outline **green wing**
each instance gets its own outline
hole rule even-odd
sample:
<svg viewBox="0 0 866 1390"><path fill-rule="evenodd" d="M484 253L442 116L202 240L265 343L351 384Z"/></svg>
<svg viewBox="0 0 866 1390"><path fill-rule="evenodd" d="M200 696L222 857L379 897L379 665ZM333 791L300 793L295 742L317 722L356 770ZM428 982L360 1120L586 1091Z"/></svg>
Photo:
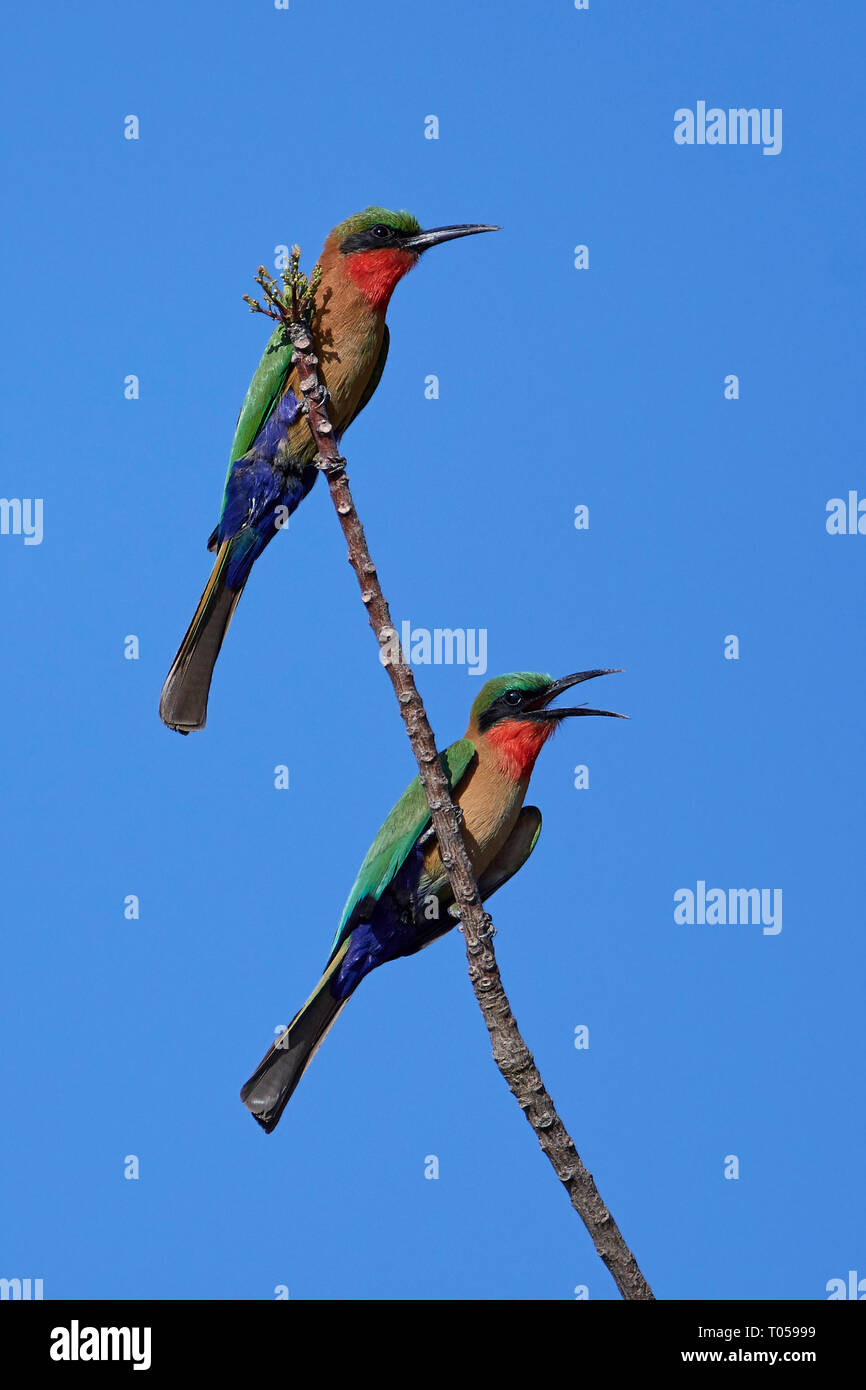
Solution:
<svg viewBox="0 0 866 1390"><path fill-rule="evenodd" d="M240 410L231 450L226 479L226 486L235 461L246 453L265 424L283 393L292 364L293 347L283 343L284 329L282 325L278 325L273 332L250 384Z"/></svg>
<svg viewBox="0 0 866 1390"><path fill-rule="evenodd" d="M282 325L278 325L271 336L242 404L230 453L220 517L224 511L228 482L235 462L246 453L265 424L285 391L286 383L292 367L293 349L283 343L284 330ZM389 351L390 335L386 324L379 356L364 392L352 419L356 418L369 402L380 381ZM216 534L209 539L212 546Z"/></svg>
<svg viewBox="0 0 866 1390"><path fill-rule="evenodd" d="M331 959L347 934L353 915L361 902L375 903L379 899L405 861L411 850L430 822L430 812L420 778L416 777L409 785L384 822L365 857L344 909L331 952ZM475 747L471 740L464 739L450 746L441 757L452 790L465 773L475 754Z"/></svg>

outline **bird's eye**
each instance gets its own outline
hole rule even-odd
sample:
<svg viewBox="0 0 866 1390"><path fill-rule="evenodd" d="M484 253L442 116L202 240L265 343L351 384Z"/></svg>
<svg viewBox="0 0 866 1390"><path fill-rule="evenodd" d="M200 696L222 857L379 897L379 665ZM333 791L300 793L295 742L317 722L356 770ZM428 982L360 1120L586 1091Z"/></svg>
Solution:
<svg viewBox="0 0 866 1390"><path fill-rule="evenodd" d="M519 705L522 701L522 696L521 692L514 690L510 690L505 693L504 698L507 704L514 706Z"/></svg>
<svg viewBox="0 0 866 1390"><path fill-rule="evenodd" d="M377 224L371 228L372 234L378 238L383 239L390 238L392 234L392 229L386 225L382 224Z"/></svg>

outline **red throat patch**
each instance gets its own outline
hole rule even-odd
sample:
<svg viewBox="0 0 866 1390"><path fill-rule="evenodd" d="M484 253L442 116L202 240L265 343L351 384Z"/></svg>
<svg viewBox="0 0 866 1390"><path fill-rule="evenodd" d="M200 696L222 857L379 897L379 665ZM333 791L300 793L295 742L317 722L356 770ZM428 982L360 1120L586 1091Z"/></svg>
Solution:
<svg viewBox="0 0 866 1390"><path fill-rule="evenodd" d="M374 307L382 312L386 309L392 293L397 283L415 264L416 256L408 251L384 248L358 252L346 257L345 270L348 278Z"/></svg>
<svg viewBox="0 0 866 1390"><path fill-rule="evenodd" d="M529 776L539 753L556 725L552 722L525 720L508 720L494 726L486 735L487 743L495 749L506 775L516 781Z"/></svg>

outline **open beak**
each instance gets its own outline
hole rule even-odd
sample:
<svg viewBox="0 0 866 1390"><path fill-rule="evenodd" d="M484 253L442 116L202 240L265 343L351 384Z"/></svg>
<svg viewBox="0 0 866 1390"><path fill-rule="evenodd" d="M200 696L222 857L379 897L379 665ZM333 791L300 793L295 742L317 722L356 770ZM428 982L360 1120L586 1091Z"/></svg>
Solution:
<svg viewBox="0 0 866 1390"><path fill-rule="evenodd" d="M533 719L550 720L557 721L562 718L572 716L585 716L596 715L623 718L629 717L612 711L590 708L583 706L552 709L548 707L551 701L566 690L585 681L608 674L621 673L621 668L591 670L566 676L556 681L539 696L538 707L531 710L529 717Z"/></svg>
<svg viewBox="0 0 866 1390"><path fill-rule="evenodd" d="M401 242L401 249L406 249L419 254L431 247L452 239L501 229L497 226L484 224L462 224L435 228L420 232Z"/></svg>

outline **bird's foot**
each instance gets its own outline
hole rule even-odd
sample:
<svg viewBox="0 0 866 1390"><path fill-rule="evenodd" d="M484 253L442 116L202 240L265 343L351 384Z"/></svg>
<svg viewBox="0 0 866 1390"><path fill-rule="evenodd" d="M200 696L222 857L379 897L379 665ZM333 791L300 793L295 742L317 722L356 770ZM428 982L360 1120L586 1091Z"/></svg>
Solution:
<svg viewBox="0 0 866 1390"><path fill-rule="evenodd" d="M497 929L493 924L491 919L487 917L488 927L480 933L480 940L484 941L491 940L497 933ZM448 909L448 914L457 919L457 930L463 933L465 928L460 920L461 908L456 904L451 904Z"/></svg>
<svg viewBox="0 0 866 1390"><path fill-rule="evenodd" d="M318 470L336 475L343 473L347 466L347 461L344 457L340 456L333 458L317 453L313 459L313 464Z"/></svg>
<svg viewBox="0 0 866 1390"><path fill-rule="evenodd" d="M332 397L331 393L323 383L319 383L316 387L310 390L305 393L301 408L304 415L309 415L311 408L311 404L320 407L325 407L331 401Z"/></svg>

